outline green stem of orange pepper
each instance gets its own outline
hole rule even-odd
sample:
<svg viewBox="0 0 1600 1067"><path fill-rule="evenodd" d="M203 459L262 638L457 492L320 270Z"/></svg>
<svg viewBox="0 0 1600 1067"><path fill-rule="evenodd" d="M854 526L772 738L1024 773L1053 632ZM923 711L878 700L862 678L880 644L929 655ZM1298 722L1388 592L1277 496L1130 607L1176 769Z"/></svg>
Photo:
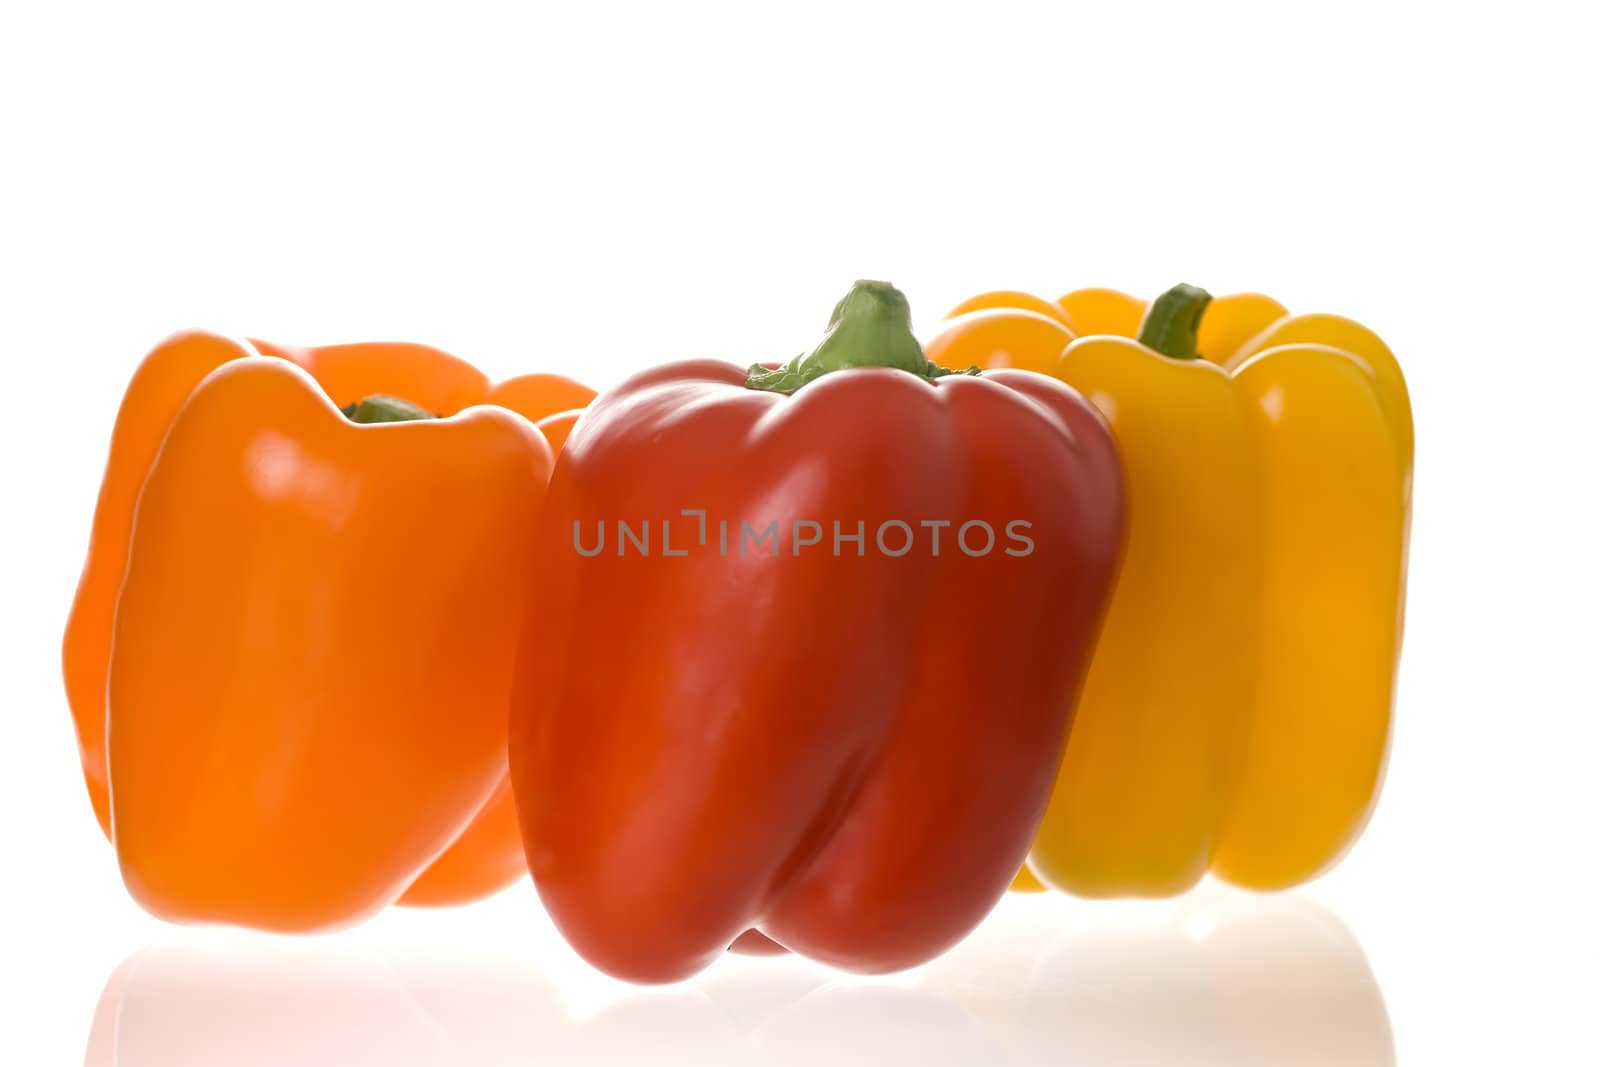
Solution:
<svg viewBox="0 0 1600 1067"><path fill-rule="evenodd" d="M358 424L373 424L436 419L438 416L405 399L380 394L371 396L342 408L342 413L351 421Z"/></svg>

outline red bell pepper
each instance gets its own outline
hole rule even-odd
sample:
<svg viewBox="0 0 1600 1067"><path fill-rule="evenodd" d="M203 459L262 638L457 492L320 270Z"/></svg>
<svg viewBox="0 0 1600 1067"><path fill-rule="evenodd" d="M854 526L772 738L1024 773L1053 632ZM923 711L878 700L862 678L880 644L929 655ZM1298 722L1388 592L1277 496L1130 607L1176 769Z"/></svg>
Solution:
<svg viewBox="0 0 1600 1067"><path fill-rule="evenodd" d="M1022 863L1047 799L1119 558L1123 527L1122 474L1106 423L1070 386L1030 372L954 373L929 364L911 333L905 297L885 283L859 283L839 305L820 346L777 370L697 360L644 372L593 402L568 437L542 514L534 574L540 609L528 622L512 712L511 767L525 847L541 898L570 943L602 970L637 981L674 981L698 971L751 928L790 950L851 970L877 973L923 963L965 935L997 901Z"/></svg>

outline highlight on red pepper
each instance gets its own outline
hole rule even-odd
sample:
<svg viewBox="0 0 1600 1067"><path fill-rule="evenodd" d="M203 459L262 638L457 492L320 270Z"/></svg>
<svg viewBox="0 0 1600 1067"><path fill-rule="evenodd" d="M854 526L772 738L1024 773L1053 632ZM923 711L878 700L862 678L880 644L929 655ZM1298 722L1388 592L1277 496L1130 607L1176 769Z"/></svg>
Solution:
<svg viewBox="0 0 1600 1067"><path fill-rule="evenodd" d="M778 369L700 360L650 369L597 398L567 438L542 511L532 566L537 603L524 633L512 714L511 773L530 868L543 903L574 948L603 971L640 982L672 981L697 972L731 945L776 945L854 972L886 972L926 961L965 935L998 900L1023 861L1043 811L1115 573L1123 536L1122 473L1107 424L1072 387L1027 371L967 372L931 364L911 334L906 299L887 283L859 282L839 304L820 345Z"/></svg>
<svg viewBox="0 0 1600 1067"><path fill-rule="evenodd" d="M586 403L592 392L557 375L530 375L495 386L462 360L425 346L384 343L295 349L191 331L162 342L137 370L118 415L86 565L64 639L64 672L91 799L135 899L159 916L299 931L343 924L393 902L452 903L488 894L526 873L507 780L504 724L518 630L527 608L528 547L554 455L530 421Z"/></svg>

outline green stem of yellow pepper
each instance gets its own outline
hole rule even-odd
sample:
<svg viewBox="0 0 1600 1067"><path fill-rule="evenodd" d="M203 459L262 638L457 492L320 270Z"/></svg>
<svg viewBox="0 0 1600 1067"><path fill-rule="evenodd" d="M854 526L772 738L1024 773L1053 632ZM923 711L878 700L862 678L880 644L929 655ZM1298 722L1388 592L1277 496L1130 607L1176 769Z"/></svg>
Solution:
<svg viewBox="0 0 1600 1067"><path fill-rule="evenodd" d="M1170 358L1182 360L1198 359L1197 342L1198 329L1204 310L1213 298L1204 289L1181 283L1168 290L1152 302L1145 314L1137 338L1140 343Z"/></svg>

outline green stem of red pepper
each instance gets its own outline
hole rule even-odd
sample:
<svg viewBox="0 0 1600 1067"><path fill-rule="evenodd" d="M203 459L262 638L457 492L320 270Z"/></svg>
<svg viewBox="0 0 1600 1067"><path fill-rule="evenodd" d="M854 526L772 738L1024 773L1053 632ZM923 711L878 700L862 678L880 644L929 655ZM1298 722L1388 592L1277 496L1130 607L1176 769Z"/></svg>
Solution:
<svg viewBox="0 0 1600 1067"><path fill-rule="evenodd" d="M823 339L813 350L774 370L758 364L750 368L746 384L750 388L790 393L832 371L864 367L887 367L902 370L927 380L951 374L977 374L977 367L958 372L929 362L911 330L909 305L904 294L887 282L859 280L836 306Z"/></svg>
<svg viewBox="0 0 1600 1067"><path fill-rule="evenodd" d="M1203 289L1180 283L1153 301L1146 312L1137 338L1140 343L1170 358L1184 360L1200 358L1197 348L1198 327L1205 309L1213 297Z"/></svg>

